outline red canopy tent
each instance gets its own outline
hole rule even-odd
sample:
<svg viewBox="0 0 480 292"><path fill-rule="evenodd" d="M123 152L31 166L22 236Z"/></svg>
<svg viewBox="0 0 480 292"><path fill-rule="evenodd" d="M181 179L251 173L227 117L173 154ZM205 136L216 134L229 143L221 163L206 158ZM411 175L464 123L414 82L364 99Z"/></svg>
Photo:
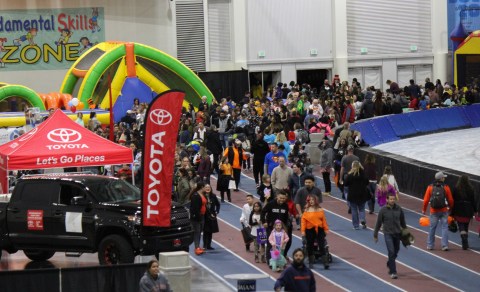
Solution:
<svg viewBox="0 0 480 292"><path fill-rule="evenodd" d="M0 189L4 192L8 192L8 186L7 175L9 170L22 170L90 166L113 165L118 164L133 163L133 153L131 149L115 143L103 138L71 120L69 117L60 110L56 110L49 118L38 126L18 138L0 146Z"/></svg>

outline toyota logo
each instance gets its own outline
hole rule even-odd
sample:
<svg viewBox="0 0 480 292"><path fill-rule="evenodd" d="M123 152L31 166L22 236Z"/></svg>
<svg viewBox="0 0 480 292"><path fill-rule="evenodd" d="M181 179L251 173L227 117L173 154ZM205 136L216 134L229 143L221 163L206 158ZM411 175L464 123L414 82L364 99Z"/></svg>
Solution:
<svg viewBox="0 0 480 292"><path fill-rule="evenodd" d="M157 109L150 112L149 117L152 122L160 126L167 125L172 121L172 115L167 111L163 109Z"/></svg>
<svg viewBox="0 0 480 292"><path fill-rule="evenodd" d="M21 136L20 137L19 141L23 141L27 140L33 135L37 132L38 128L33 128L32 130Z"/></svg>
<svg viewBox="0 0 480 292"><path fill-rule="evenodd" d="M50 141L58 143L71 143L79 141L82 137L80 133L78 131L70 129L64 128L61 128L50 131L47 135L47 137Z"/></svg>

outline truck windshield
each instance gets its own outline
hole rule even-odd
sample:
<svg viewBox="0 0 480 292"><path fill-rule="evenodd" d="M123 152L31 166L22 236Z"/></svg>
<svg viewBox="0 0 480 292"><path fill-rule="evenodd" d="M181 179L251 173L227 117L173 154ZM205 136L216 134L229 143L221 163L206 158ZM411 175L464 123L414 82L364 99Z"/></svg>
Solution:
<svg viewBox="0 0 480 292"><path fill-rule="evenodd" d="M100 181L87 183L90 190L94 195L98 202L105 203L118 203L123 202L140 200L141 196L140 190L136 187L129 183L123 180L104 180Z"/></svg>

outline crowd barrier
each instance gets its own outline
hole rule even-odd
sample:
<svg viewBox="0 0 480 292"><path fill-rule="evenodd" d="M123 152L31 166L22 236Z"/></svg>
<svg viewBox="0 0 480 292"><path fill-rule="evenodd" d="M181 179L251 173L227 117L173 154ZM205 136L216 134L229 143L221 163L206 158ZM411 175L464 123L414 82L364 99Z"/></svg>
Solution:
<svg viewBox="0 0 480 292"><path fill-rule="evenodd" d="M362 134L362 138L368 145L373 146L398 140L403 138L448 130L475 127L480 127L480 104L473 104L473 105L444 108L439 108L422 111L416 111L393 115L384 116L358 121L351 125L351 129L358 131Z"/></svg>
<svg viewBox="0 0 480 292"><path fill-rule="evenodd" d="M91 291L116 292L125 292L138 291L140 279L146 270L146 263L141 264L128 264L109 266L81 267L77 268L46 268L36 269L32 267L17 271L2 271L0 274L0 283L1 291L24 291L75 292ZM33 266L36 262L31 262Z"/></svg>
<svg viewBox="0 0 480 292"><path fill-rule="evenodd" d="M464 173L451 169L444 168L433 164L423 162L413 159L369 147L360 147L355 149L354 154L359 157L360 161L363 163L367 154L371 154L375 159L376 170L379 175L383 174L385 166L389 165L392 169L401 192L423 199L425 191L428 185L432 183L436 172L443 171L447 176L445 182L451 187L455 186L459 178ZM470 174L469 178L476 194L480 194L480 176ZM421 203L418 204L419 211L421 207Z"/></svg>

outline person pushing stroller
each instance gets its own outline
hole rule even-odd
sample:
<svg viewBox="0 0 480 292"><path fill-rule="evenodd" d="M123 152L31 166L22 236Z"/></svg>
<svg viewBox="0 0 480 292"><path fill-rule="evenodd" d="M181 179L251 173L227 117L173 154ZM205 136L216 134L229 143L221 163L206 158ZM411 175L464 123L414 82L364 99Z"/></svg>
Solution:
<svg viewBox="0 0 480 292"><path fill-rule="evenodd" d="M324 211L319 204L316 196L309 196L307 199L307 203L301 219L301 225L302 243L306 245L307 255L308 253L309 268L312 268L315 260L315 243L317 243L319 251L322 256L322 260L325 269L329 269L329 259L325 240L326 234L329 230Z"/></svg>

